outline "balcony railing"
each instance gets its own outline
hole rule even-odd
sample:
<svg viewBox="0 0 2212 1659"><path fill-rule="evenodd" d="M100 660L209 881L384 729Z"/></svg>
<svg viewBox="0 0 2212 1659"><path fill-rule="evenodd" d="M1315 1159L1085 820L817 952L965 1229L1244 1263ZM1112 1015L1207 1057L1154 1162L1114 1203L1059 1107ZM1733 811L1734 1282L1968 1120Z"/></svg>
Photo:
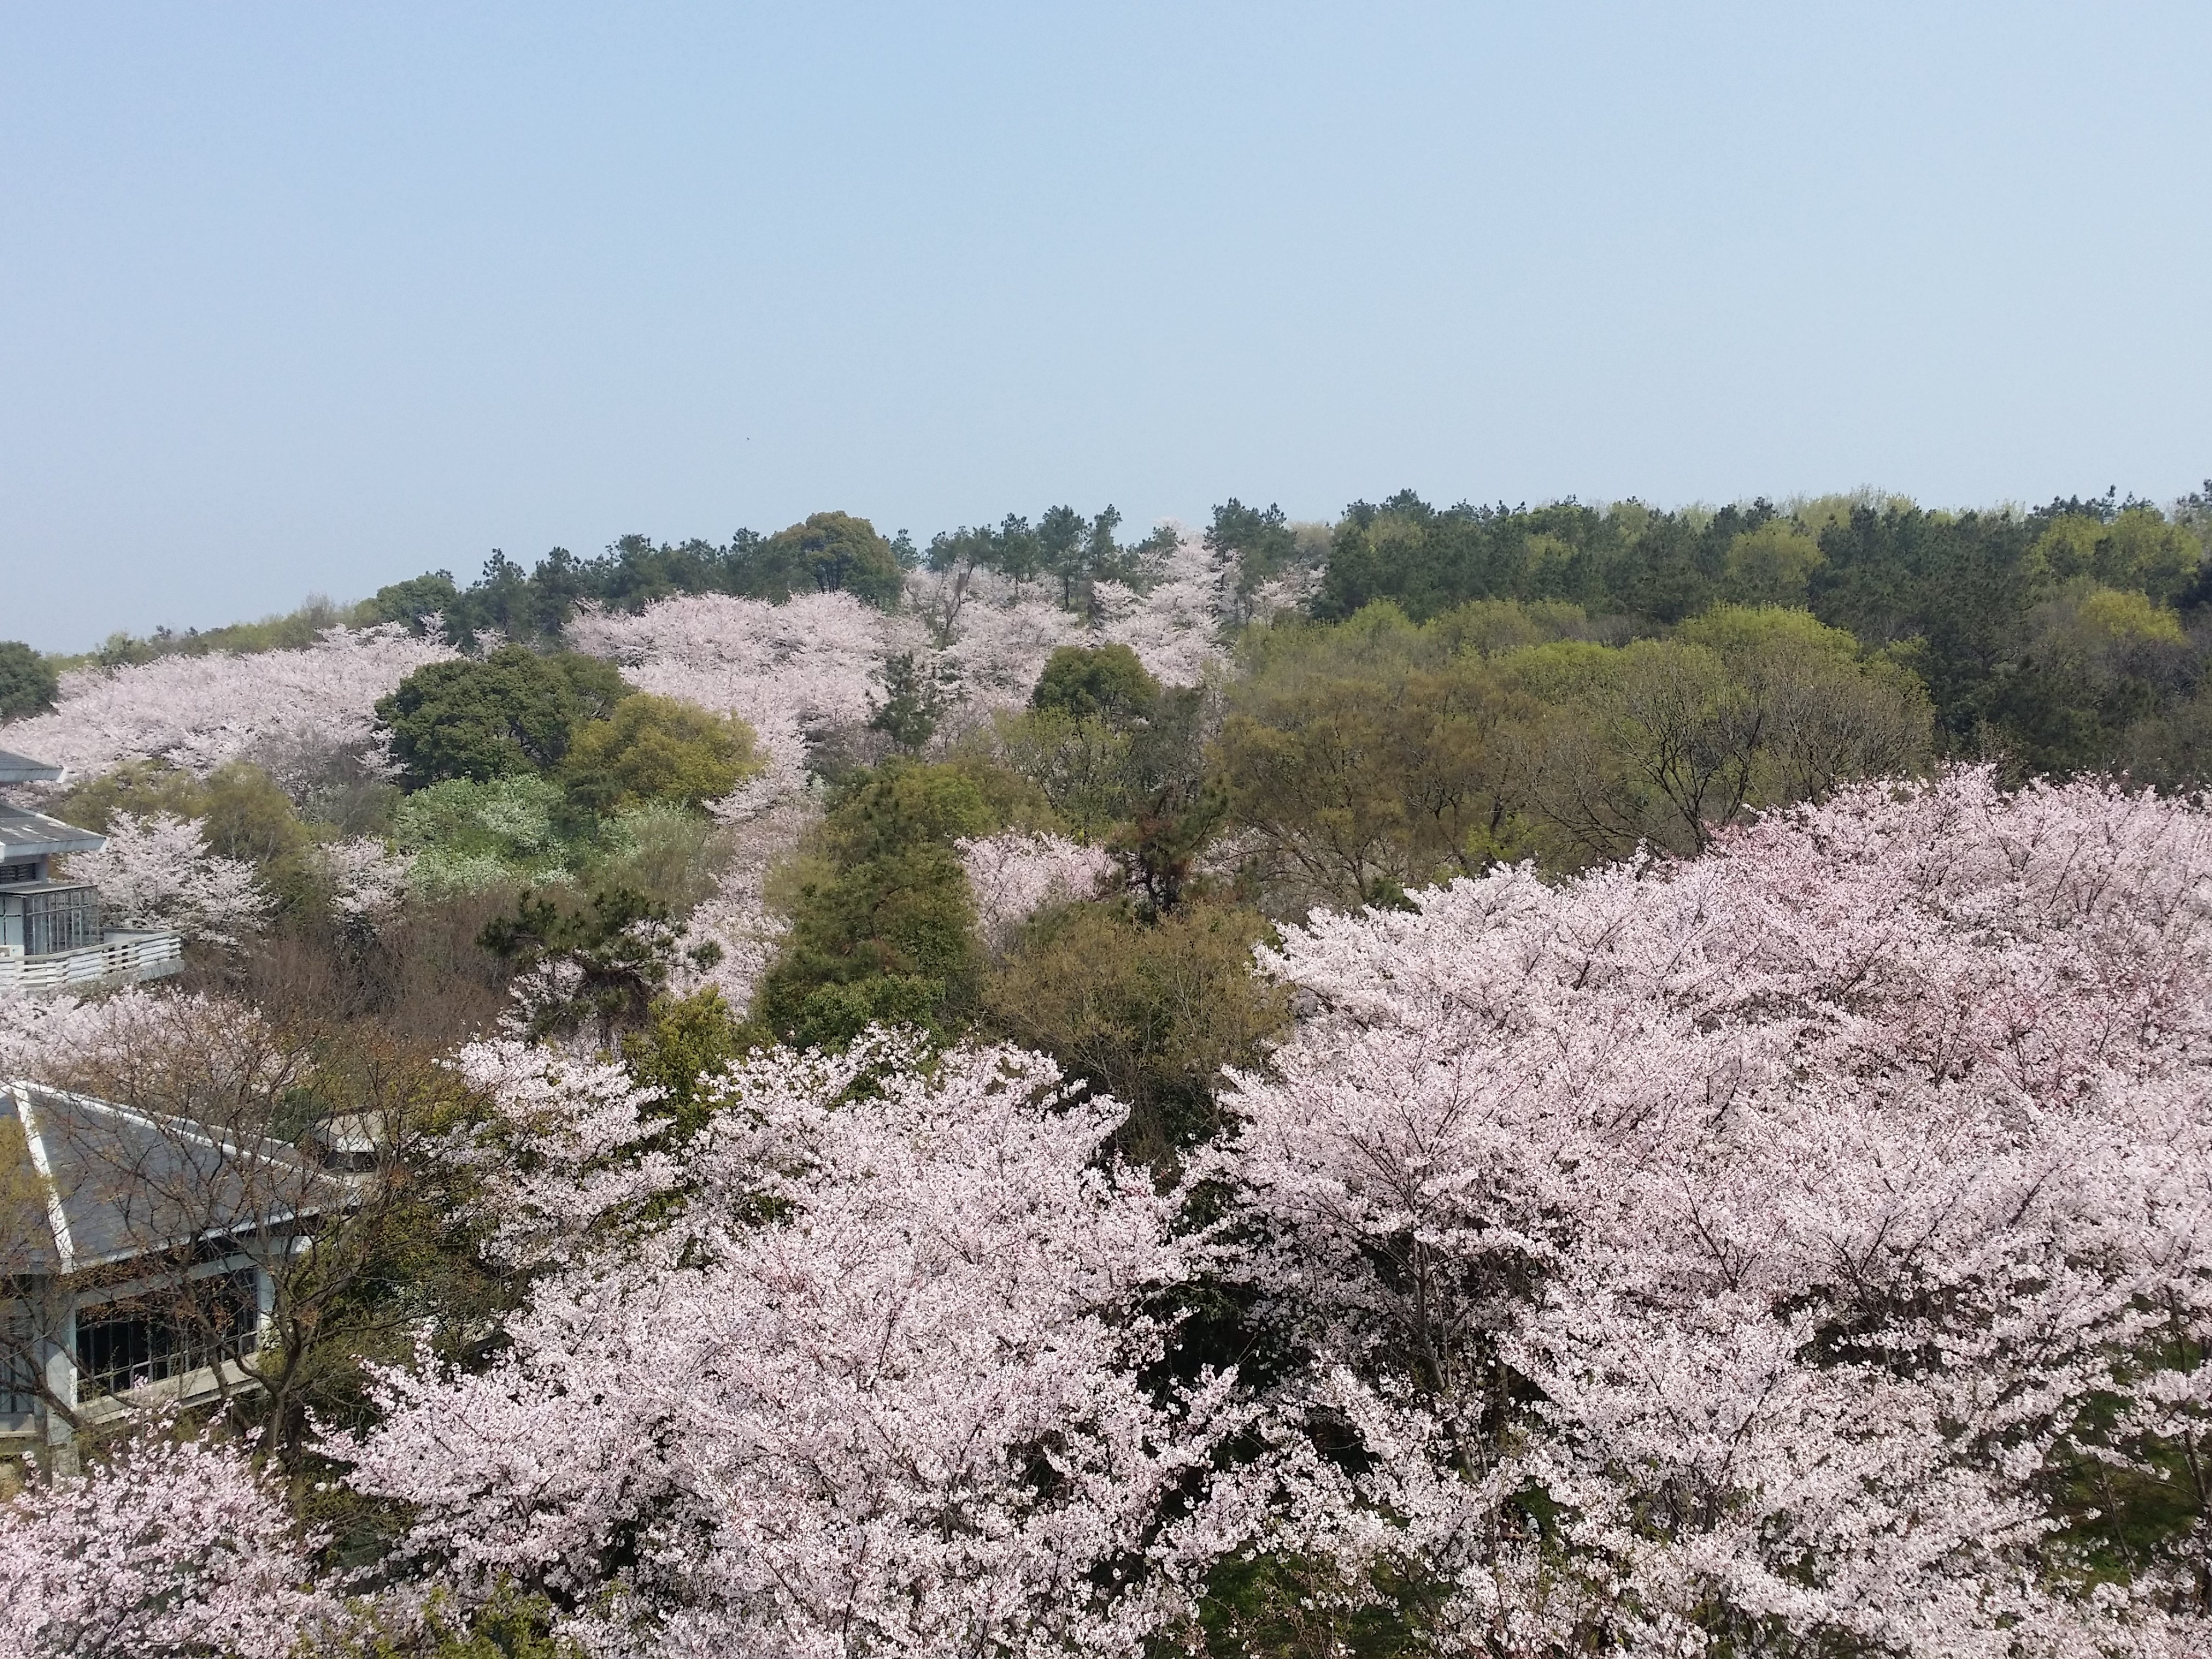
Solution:
<svg viewBox="0 0 2212 1659"><path fill-rule="evenodd" d="M106 930L102 942L58 953L33 957L0 948L0 992L13 990L33 994L117 985L165 976L179 972L183 965L181 938L174 933Z"/></svg>

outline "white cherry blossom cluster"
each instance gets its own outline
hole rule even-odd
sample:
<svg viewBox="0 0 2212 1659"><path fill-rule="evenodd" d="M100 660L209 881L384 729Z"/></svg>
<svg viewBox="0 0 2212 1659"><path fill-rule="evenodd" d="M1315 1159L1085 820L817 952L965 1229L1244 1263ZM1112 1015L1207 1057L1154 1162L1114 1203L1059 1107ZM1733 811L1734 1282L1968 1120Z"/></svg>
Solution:
<svg viewBox="0 0 2212 1659"><path fill-rule="evenodd" d="M233 946L265 925L275 903L251 863L210 852L200 823L161 811L143 816L119 811L114 815L102 849L71 855L69 873L97 886L107 921L134 927L172 929L192 940Z"/></svg>
<svg viewBox="0 0 2212 1659"><path fill-rule="evenodd" d="M680 941L671 990L684 996L713 987L730 1007L741 1012L746 1008L789 923L764 901L767 878L776 861L794 848L821 815L820 791L809 786L803 769L790 757L772 754L765 771L708 809L732 843L730 854L716 879L715 890L692 910ZM702 966L691 953L706 944L714 946L714 959Z"/></svg>
<svg viewBox="0 0 2212 1659"><path fill-rule="evenodd" d="M1698 861L1629 865L1550 885L1523 868L1414 895L1415 910L1317 916L1261 961L1305 991L1310 1013L1262 1074L1233 1079L1231 1132L1171 1194L1101 1156L1119 1110L1065 1091L1049 1060L1000 1048L923 1056L880 1036L842 1055L761 1054L720 1080L715 1115L684 1145L623 1069L501 1039L459 1056L486 1109L445 1151L471 1170L498 1256L535 1278L503 1357L474 1375L421 1364L381 1375L385 1421L349 1451L361 1491L410 1505L414 1583L468 1600L503 1583L552 1593L568 1634L596 1653L1134 1652L1182 1638L1207 1568L1264 1549L1315 1575L1315 1606L1393 1590L1437 1653L1778 1651L2070 1659L2205 1652L2203 1456L2212 1394L2212 811L2088 783L2002 793L1985 772L1866 787L1733 835ZM1266 1381L1170 1365L1176 1298L1211 1274L1264 1330ZM2087 1547L2098 1473L2163 1492L2172 1525L2134 1540L2124 1577ZM43 1543L15 1566L28 1620L59 1581ZM173 1562L149 1546L145 1572L186 1574L214 1545L185 1529Z"/></svg>
<svg viewBox="0 0 2212 1659"><path fill-rule="evenodd" d="M956 843L975 901L979 933L992 949L1002 951L1012 944L1024 922L1043 906L1092 897L1119 867L1103 849L1058 836L1009 830L988 837L964 839Z"/></svg>
<svg viewBox="0 0 2212 1659"><path fill-rule="evenodd" d="M489 1109L485 1115L450 1132L436 1149L438 1157L474 1176L477 1188L474 1218L487 1228L487 1254L508 1267L532 1269L563 1259L597 1227L673 1187L677 1167L665 1152L644 1146L654 1128L647 1115L656 1097L634 1085L620 1066L502 1036L464 1046L451 1062Z"/></svg>
<svg viewBox="0 0 2212 1659"><path fill-rule="evenodd" d="M1286 1425L1274 1468L1281 1541L1436 1585L1435 1638L1446 1650L1696 1650L1756 1629L1788 1649L1939 1656L2204 1651L2204 1513L2143 1560L2132 1587L2100 1588L2051 1498L2080 1465L2183 1480L2205 1442L2212 1258L2212 813L2090 782L2002 794L1984 771L1917 787L1869 785L1735 836L1699 861L1616 867L1553 886L1523 868L1416 895L1417 912L1319 916L1263 960L1319 1005L1266 1077L1244 1077L1225 1103L1243 1129L1200 1172L1235 1190L1248 1283L1308 1358L1277 1398L1285 1425L1332 1422L1364 1460L1323 1458Z"/></svg>
<svg viewBox="0 0 2212 1659"><path fill-rule="evenodd" d="M800 758L805 736L868 719L886 659L902 653L933 659L957 703L979 712L1025 702L1052 651L1065 646L1127 642L1164 684L1193 684L1225 658L1219 639L1223 574L1194 535L1165 556L1144 591L1111 582L1097 583L1092 615L1065 610L1040 583L1017 586L989 570L963 573L957 605L945 594L952 576L924 571L908 577L904 610L890 617L842 592L801 594L781 605L714 594L672 597L629 616L586 607L568 624L565 638L574 648L616 660L634 685L745 717L773 754Z"/></svg>
<svg viewBox="0 0 2212 1659"><path fill-rule="evenodd" d="M297 749L328 750L366 744L373 737L374 705L417 668L455 654L441 640L416 637L403 626L387 625L365 629L331 629L312 647L250 654L179 654L112 669L82 668L64 674L58 702L53 711L7 726L7 747L92 776L135 758L162 758L203 775L229 760Z"/></svg>
<svg viewBox="0 0 2212 1659"><path fill-rule="evenodd" d="M1128 644L1155 678L1168 685L1195 685L1227 660L1219 632L1225 588L1235 581L1235 565L1217 563L1197 534L1186 533L1163 561L1151 584L1140 593L1109 581L1098 584L1097 605L1101 617L1097 643Z"/></svg>
<svg viewBox="0 0 2212 1659"><path fill-rule="evenodd" d="M408 862L375 837L356 836L330 842L315 850L324 878L330 885L332 906L338 915L366 928L377 928L397 914L405 896Z"/></svg>
<svg viewBox="0 0 2212 1659"><path fill-rule="evenodd" d="M1224 582L1235 575L1215 564L1198 536L1185 536L1163 560L1143 590L1111 580L1095 583L1091 610L1081 614L1063 609L1038 583L1017 587L991 571L966 573L963 599L945 633L941 658L963 704L978 712L1025 703L1053 651L1064 647L1127 643L1163 684L1194 685L1227 659L1220 638ZM908 605L918 615L946 614L937 590L951 578L923 571L908 579Z"/></svg>
<svg viewBox="0 0 2212 1659"><path fill-rule="evenodd" d="M1133 1654L1185 1606L1186 1571L1212 1543L1174 1504L1236 1422L1224 1377L1177 1389L1141 1382L1170 1333L1148 1310L1194 1266L1172 1231L1174 1204L1144 1176L1098 1163L1116 1110L1066 1095L1049 1061L1007 1049L959 1049L931 1063L880 1042L839 1059L781 1053L761 1056L728 1078L720 1115L667 1176L684 1200L664 1226L572 1254L514 1326L510 1355L479 1376L395 1370L384 1379L386 1419L356 1452L355 1485L414 1506L413 1547L464 1599L501 1580L549 1589L575 1611L566 1629L595 1653L718 1656L854 1653ZM529 1099L592 1125L627 1123L634 1106L617 1077L572 1071ZM536 1078L538 1056L483 1049L472 1065Z"/></svg>
<svg viewBox="0 0 2212 1659"><path fill-rule="evenodd" d="M276 1486L257 1476L242 1449L202 1437L179 1441L157 1419L87 1473L34 1486L0 1509L0 1655L9 1659L185 1659L216 1653L244 1659L283 1659L341 1622L339 1601L310 1583L313 1540L301 1536Z"/></svg>

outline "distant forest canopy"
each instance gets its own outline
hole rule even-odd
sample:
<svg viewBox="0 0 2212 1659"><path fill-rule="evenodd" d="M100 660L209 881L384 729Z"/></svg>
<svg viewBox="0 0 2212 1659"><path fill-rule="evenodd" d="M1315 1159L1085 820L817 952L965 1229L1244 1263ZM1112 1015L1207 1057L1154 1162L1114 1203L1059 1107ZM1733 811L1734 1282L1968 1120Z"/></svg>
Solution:
<svg viewBox="0 0 2212 1659"><path fill-rule="evenodd" d="M1383 603L1424 624L1472 602L1506 600L1579 613L1565 632L1614 643L1662 635L1719 605L1801 609L1921 679L1934 706L1939 746L1952 756L2002 756L2021 775L2116 767L2169 786L2212 776L2212 479L2166 506L2130 495L2067 496L2035 509L1941 510L1870 490L1787 501L1658 509L1638 502L1435 507L1410 491L1350 506L1335 525L1301 524L1234 499L1215 508L1204 540L1223 563L1224 623L1247 623L1255 593L1288 577L1313 622L1340 623ZM937 534L924 546L845 513L823 512L771 536L741 529L723 544L626 536L593 559L556 548L528 569L498 551L466 587L441 570L391 585L354 606L315 600L290 616L204 631L112 636L90 660L111 665L178 652L244 651L302 646L330 625L438 622L464 649L484 635L550 647L582 603L631 613L669 595L714 592L778 601L802 591L847 591L884 610L897 606L908 572L988 570L1073 611L1105 580L1141 588L1177 537L1171 526L1127 541L1112 507L1091 518L1061 507Z"/></svg>

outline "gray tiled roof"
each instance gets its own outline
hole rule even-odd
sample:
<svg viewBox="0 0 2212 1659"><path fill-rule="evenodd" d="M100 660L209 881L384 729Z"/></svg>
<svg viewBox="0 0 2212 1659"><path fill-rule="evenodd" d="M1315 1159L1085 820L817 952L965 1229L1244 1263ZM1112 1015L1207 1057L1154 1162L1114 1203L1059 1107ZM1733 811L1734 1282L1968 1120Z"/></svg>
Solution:
<svg viewBox="0 0 2212 1659"><path fill-rule="evenodd" d="M105 845L105 837L46 816L0 802L0 860L98 850Z"/></svg>
<svg viewBox="0 0 2212 1659"><path fill-rule="evenodd" d="M58 781L63 772L63 768L0 749L0 784Z"/></svg>
<svg viewBox="0 0 2212 1659"><path fill-rule="evenodd" d="M206 1127L19 1080L0 1085L0 1274L70 1273L121 1261L136 1255L276 1228L348 1201L344 1187L280 1142L243 1146Z"/></svg>

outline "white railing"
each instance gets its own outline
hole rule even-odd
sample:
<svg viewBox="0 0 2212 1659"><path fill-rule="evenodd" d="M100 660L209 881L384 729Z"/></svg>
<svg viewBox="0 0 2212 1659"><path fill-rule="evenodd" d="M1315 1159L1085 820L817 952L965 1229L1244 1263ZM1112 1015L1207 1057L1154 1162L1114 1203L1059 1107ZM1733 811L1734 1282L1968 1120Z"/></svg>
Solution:
<svg viewBox="0 0 2212 1659"><path fill-rule="evenodd" d="M165 976L179 972L183 965L181 938L174 933L108 930L101 944L29 958L18 951L0 948L0 990L36 994L76 988L89 989Z"/></svg>

